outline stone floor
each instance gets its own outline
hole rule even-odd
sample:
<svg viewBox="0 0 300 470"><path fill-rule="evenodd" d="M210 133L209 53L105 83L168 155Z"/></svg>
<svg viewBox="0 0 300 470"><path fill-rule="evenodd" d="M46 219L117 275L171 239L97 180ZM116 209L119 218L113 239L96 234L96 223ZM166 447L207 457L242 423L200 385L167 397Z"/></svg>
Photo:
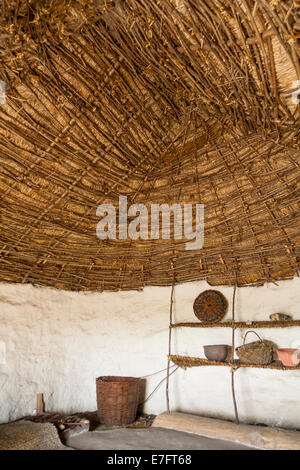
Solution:
<svg viewBox="0 0 300 470"><path fill-rule="evenodd" d="M204 437L189 433L166 429L156 428L141 429L117 428L112 429L100 426L91 432L86 432L78 435L70 436L64 444L78 450L254 450L252 448L232 442L223 440Z"/></svg>

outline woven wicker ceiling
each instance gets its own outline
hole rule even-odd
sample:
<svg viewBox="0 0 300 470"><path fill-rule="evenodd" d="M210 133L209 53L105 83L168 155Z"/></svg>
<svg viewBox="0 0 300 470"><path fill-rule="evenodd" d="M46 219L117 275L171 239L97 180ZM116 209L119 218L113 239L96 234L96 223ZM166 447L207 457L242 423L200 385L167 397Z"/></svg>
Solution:
<svg viewBox="0 0 300 470"><path fill-rule="evenodd" d="M290 278L297 274L300 262L299 206L300 186L299 106L292 102L293 82L300 79L300 10L296 1L264 0L181 0L71 1L3 0L0 39L0 78L6 85L6 104L0 104L0 186L1 196L0 237L0 278L5 281L30 283L74 290L101 290L139 289L147 285L160 285L204 279L213 285L234 283L236 274L240 286ZM187 251L182 240L99 240L96 236L97 208L100 203L118 204L119 195L126 195L129 203L201 203L205 205L205 244L203 250Z"/></svg>

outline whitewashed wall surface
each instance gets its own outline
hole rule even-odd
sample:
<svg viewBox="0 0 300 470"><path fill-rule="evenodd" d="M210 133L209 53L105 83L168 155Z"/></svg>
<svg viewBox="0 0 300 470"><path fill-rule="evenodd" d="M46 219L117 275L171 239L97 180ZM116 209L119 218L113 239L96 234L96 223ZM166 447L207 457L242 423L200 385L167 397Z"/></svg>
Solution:
<svg viewBox="0 0 300 470"><path fill-rule="evenodd" d="M69 413L96 409L95 378L101 375L122 375L143 376L165 368L167 361L170 288L148 287L142 292L94 293L75 293L23 285L1 283L0 288L0 422L7 422L35 412L37 393L43 393L47 410ZM249 368L242 368L235 373L236 395L241 422L261 423L291 428L300 428L300 370L283 371ZM230 367L200 367L175 371L170 380L170 400L172 409L207 416L230 419L234 417L230 383ZM238 289L236 300L236 320L266 320L271 313L281 312L292 315L294 319L300 319L300 278L264 286ZM231 328L197 329L184 329L174 331L173 353L204 357L202 346L206 344L231 344ZM175 321L198 321L193 313L193 301L199 293L210 287L204 282L194 282L175 287ZM300 347L300 328L293 327L285 329L262 329L258 331L264 338L273 340L280 347ZM145 405L144 412L157 414L166 410L165 389L163 385ZM164 376L163 372L147 379L146 396ZM226 318L231 318L232 287L222 287L218 289L229 299L229 309ZM241 344L243 331L236 331L236 344Z"/></svg>

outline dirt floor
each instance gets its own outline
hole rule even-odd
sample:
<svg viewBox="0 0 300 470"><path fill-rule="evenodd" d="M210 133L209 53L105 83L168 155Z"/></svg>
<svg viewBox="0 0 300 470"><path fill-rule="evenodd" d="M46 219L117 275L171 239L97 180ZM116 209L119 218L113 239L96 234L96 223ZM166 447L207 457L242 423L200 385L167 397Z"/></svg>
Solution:
<svg viewBox="0 0 300 470"><path fill-rule="evenodd" d="M138 416L136 421L128 427L107 426L100 423L96 412L87 412L71 415L65 415L57 413L46 413L34 417L30 416L16 422L0 426L0 449L54 449L59 448L67 450L75 449L82 450L252 450L253 448L234 442L221 439L210 438L190 433L157 427L151 427L155 416L143 414Z"/></svg>
<svg viewBox="0 0 300 470"><path fill-rule="evenodd" d="M184 432L158 428L146 428L142 429L122 428L108 429L100 426L93 431L71 436L66 440L65 444L75 449L82 450L253 450L253 448L247 447L233 442L216 439L212 439Z"/></svg>
<svg viewBox="0 0 300 470"><path fill-rule="evenodd" d="M42 423L49 423L54 424L61 440L64 445L74 449L85 450L192 450L252 450L252 448L233 442L220 439L213 439L185 432L159 428L160 427L151 428L155 415L139 414L135 422L127 427L107 426L99 424L99 419L96 412L85 412L71 415L65 415L57 413L45 413L42 415L34 417L26 417L31 421ZM82 420L87 420L88 425L82 424Z"/></svg>

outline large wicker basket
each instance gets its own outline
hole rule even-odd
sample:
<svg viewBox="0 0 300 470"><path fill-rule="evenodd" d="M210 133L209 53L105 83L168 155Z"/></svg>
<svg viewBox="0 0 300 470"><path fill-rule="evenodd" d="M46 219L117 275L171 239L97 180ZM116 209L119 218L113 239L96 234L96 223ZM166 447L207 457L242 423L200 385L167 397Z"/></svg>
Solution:
<svg viewBox="0 0 300 470"><path fill-rule="evenodd" d="M270 364L274 359L274 344L270 341L261 339L261 337L254 331L250 330L244 335L243 345L236 348L237 355L242 363L249 364L263 365ZM256 334L260 340L251 343L245 344L246 337L250 332Z"/></svg>
<svg viewBox="0 0 300 470"><path fill-rule="evenodd" d="M98 415L101 423L108 425L117 425L122 426L130 424L135 420L136 416L139 398L140 379L133 377L107 376L103 376L96 379L97 399Z"/></svg>

